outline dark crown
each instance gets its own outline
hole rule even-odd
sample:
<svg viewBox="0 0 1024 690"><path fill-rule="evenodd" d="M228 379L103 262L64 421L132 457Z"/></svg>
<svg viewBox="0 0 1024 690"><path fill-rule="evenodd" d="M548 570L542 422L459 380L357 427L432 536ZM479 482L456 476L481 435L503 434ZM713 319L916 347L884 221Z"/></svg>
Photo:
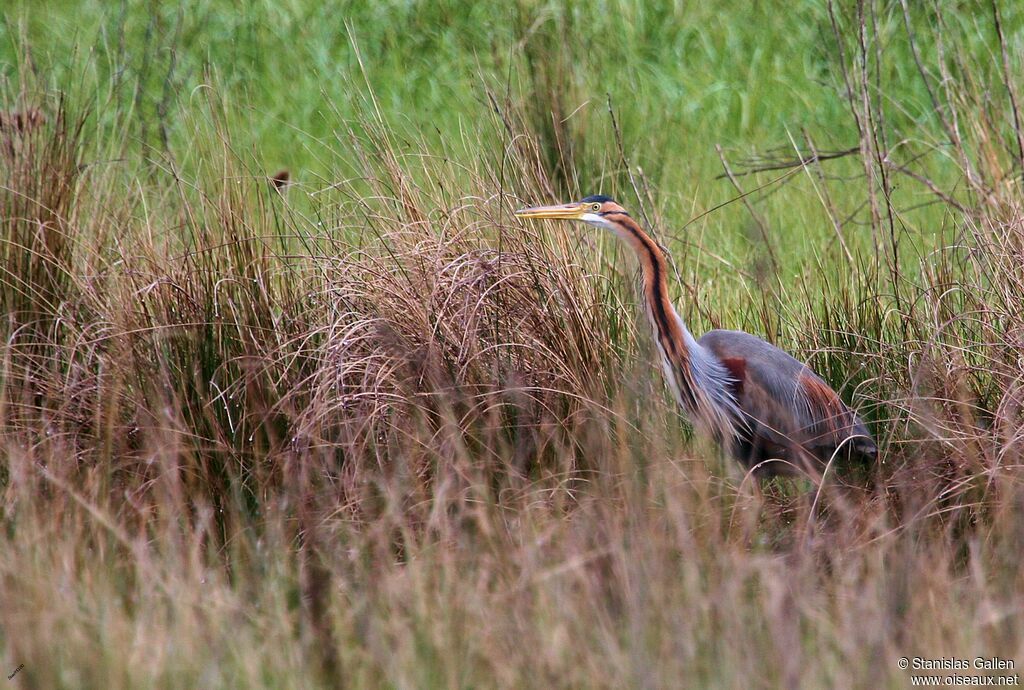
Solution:
<svg viewBox="0 0 1024 690"><path fill-rule="evenodd" d="M591 195L584 198L580 201L587 203L597 203L614 202L613 198L609 196L598 194L594 195Z"/></svg>

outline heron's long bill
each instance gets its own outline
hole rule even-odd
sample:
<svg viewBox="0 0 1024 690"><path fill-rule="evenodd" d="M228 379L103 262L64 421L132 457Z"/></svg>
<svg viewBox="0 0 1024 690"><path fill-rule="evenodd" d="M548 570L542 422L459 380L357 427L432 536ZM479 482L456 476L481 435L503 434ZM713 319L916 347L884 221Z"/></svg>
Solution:
<svg viewBox="0 0 1024 690"><path fill-rule="evenodd" d="M515 211L516 217L535 219L578 219L585 214L588 205L581 203L571 203L558 205L530 207L521 209Z"/></svg>

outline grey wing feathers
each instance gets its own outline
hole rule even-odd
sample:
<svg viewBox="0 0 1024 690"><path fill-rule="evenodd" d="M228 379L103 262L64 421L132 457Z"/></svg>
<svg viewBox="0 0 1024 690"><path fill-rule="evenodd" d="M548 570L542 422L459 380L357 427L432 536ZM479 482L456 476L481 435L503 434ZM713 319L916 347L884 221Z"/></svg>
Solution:
<svg viewBox="0 0 1024 690"><path fill-rule="evenodd" d="M741 367L735 363L730 369L742 371L743 379L738 398L752 432L773 445L791 447L796 444L808 450L830 452L852 436L867 435L867 431L854 412L843 403L835 392L808 367L780 349L752 335L738 331L714 330L700 338L699 343L723 361L743 362Z"/></svg>

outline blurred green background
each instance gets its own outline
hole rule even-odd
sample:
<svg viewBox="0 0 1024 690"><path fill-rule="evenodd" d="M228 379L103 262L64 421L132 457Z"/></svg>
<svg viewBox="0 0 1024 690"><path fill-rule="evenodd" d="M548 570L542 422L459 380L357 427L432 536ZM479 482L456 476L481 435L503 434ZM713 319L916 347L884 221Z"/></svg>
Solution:
<svg viewBox="0 0 1024 690"><path fill-rule="evenodd" d="M847 100L842 68L857 69L858 18L856 4L800 0L788 2L518 2L514 3L410 2L353 2L185 0L179 3L17 0L3 11L0 69L9 94L29 75L99 113L99 126L150 161L169 151L183 170L204 150L200 87L214 88L225 104L222 114L235 151L252 160L254 172L288 168L295 179L314 190L352 173L343 137L360 133L365 114L379 112L399 148L413 155L435 155L452 164L483 158L500 162L506 140L493 106L517 105L548 153L548 166L567 196L603 191L635 203L616 143L608 105L612 103L629 163L639 168L661 212L659 232L671 249L685 220L738 194L723 174L719 145L732 167L767 151L785 157L858 146L858 130ZM954 190L958 173L941 147L942 131L907 39L913 35L924 69L936 85L941 82L942 51L954 49L976 63L973 79L998 85L991 5L983 2L926 4L889 2L868 18L885 56L867 68L885 116L882 129L890 147L926 169L929 177ZM688 229L713 245L724 266L758 270L768 242L790 281L802 266L844 257L820 190L810 174L801 173L750 198L760 226L742 203L722 208ZM828 162L822 169L835 176L827 198L845 220L844 241L858 255L869 247L863 182L844 182L864 172L853 158ZM942 210L921 205L931 197L905 179L892 190L893 205L900 209L901 251L921 253L947 222ZM1003 24L1012 56L1024 51L1020 5L1004 2ZM740 179L744 192L779 175L769 173ZM949 46L935 41L939 25Z"/></svg>

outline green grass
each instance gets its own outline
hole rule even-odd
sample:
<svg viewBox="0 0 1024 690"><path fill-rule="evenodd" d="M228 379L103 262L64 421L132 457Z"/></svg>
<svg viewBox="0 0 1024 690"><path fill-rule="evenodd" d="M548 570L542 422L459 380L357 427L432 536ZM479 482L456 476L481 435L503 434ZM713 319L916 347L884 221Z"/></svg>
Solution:
<svg viewBox="0 0 1024 690"><path fill-rule="evenodd" d="M0 10L0 123L36 107L47 119L32 131L0 130L0 567L0 660L24 687L330 687L342 679L354 687L906 687L898 657L1002 656L1024 663L1021 586L1021 276L1020 134L1010 102L1021 95L1024 11L1001 3L1002 43L990 3L929 6L891 2L841 3L679 3L387 3L246 2L110 3L16 0ZM873 423L885 461L845 486L781 480L758 486L686 428L662 386L635 300L631 257L611 239L586 228L519 224L511 209L602 191L649 218L676 261L678 305L697 333L713 325L747 329L806 359ZM810 153L861 147L837 160L723 178ZM295 184L277 192L266 177L284 167Z"/></svg>
<svg viewBox="0 0 1024 690"><path fill-rule="evenodd" d="M163 5L47 1L7 13L9 33L2 50L8 78L16 80L20 33L26 37L43 85L71 90L93 106L110 131L130 134L132 151L164 152L165 144L186 169L198 162L190 156L199 86L212 85L228 106L225 114L235 148L265 170L288 168L313 187L350 172L340 138L368 107L370 89L396 144L409 153L423 149L461 163L476 156L465 144L486 147L497 162L506 136L489 115L487 92L523 98L535 125L550 128L550 102L557 103L576 169L568 192L602 191L630 196L606 111L609 94L616 109L629 159L643 170L666 213L664 233L671 234L688 218L733 196L731 185L715 178L723 170L714 145L721 144L734 159L775 148L805 147L804 132L821 150L856 146L859 136L836 78L837 58L826 8L815 2L664 5L654 9L635 3L569 4L521 3L502 12L452 3L346 3L340 6L298 2L254 2L238 13L233 3L208 1ZM912 133L916 143L936 142L941 131L912 59L898 6L878 9L887 58L882 75L892 130ZM800 267L832 237L819 202L806 180L796 179L794 193L775 195L761 204L782 262ZM738 203L689 231L708 231L724 256L746 266L765 251L744 229L750 217ZM987 58L994 35L986 6L969 4L946 20L951 43L980 59ZM915 7L913 20L925 59L936 57L931 13ZM1020 12L1005 9L1011 55L1021 51ZM941 212L912 215L913 236L934 234ZM838 193L837 204L846 216L862 199ZM920 190L897 189L896 203L910 207ZM831 163L836 174L853 174L858 166ZM856 248L867 243L854 227L847 241ZM849 34L851 12L840 10L840 20ZM559 94L551 100L537 96L550 88ZM988 61L977 77L990 80Z"/></svg>

